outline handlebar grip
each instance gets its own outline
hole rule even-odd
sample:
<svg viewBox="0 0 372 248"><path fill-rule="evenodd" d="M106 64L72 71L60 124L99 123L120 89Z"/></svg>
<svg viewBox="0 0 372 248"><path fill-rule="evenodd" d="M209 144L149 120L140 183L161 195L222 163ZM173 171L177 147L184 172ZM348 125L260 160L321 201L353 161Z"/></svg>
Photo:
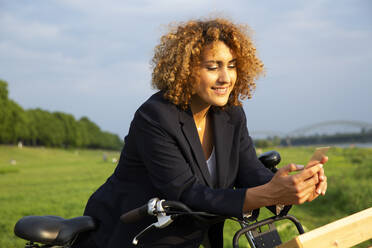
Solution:
<svg viewBox="0 0 372 248"><path fill-rule="evenodd" d="M134 223L139 221L145 217L149 215L147 209L148 211L148 207L146 203L145 205L142 206L132 210L120 216L120 220L124 223L128 224L130 223Z"/></svg>
<svg viewBox="0 0 372 248"><path fill-rule="evenodd" d="M276 173L277 170L276 165L278 165L280 163L281 159L280 154L276 151L272 150L274 151L269 151L262 154L257 158L263 163L265 167L269 169L273 172Z"/></svg>

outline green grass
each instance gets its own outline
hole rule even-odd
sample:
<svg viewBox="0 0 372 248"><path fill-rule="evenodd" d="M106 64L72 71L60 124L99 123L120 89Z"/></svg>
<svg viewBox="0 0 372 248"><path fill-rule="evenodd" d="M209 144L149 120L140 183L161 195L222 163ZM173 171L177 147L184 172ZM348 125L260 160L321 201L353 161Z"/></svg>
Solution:
<svg viewBox="0 0 372 248"><path fill-rule="evenodd" d="M95 150L70 150L35 148L24 147L22 150L15 147L0 146L0 247L4 248L13 247L24 247L24 242L20 239L15 237L13 233L13 227L17 220L23 216L28 215L56 215L68 218L82 215L85 204L88 198L100 184L102 184L111 173L115 167L115 163L103 161L103 151ZM119 153L105 152L110 161L113 158L118 158ZM17 165L11 165L10 160L15 160Z"/></svg>
<svg viewBox="0 0 372 248"><path fill-rule="evenodd" d="M67 150L44 148L27 148L19 149L15 147L5 146L0 146L0 248L24 247L24 241L14 236L13 231L14 225L18 219L25 215L57 215L67 218L78 216L82 214L86 201L96 188L102 184L115 168L115 163L109 162L103 162L103 151L97 150ZM310 203L293 207L290 213L299 219L307 231L362 210L372 206L372 149L346 148L332 148L328 153L330 160L325 166L326 173L328 177L328 187L327 194ZM282 166L291 162L305 165L315 148L309 147L302 148L274 148L280 152L283 159ZM233 233L240 228L238 224L228 221L225 227L224 237L225 241L225 247L231 247ZM291 225L284 223L278 226L284 241L292 238L296 233ZM113 158L118 158L120 153L106 152L109 161ZM262 209L260 219L269 216L268 211ZM358 247L367 247L372 245L372 240L359 245ZM15 160L16 164L12 165L10 160ZM243 241L241 247L248 247Z"/></svg>

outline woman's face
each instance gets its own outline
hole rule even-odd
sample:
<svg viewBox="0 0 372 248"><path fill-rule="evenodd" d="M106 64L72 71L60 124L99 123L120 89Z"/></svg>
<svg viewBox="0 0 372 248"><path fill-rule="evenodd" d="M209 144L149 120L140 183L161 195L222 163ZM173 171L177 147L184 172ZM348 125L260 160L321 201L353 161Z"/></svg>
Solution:
<svg viewBox="0 0 372 248"><path fill-rule="evenodd" d="M231 49L222 42L218 41L205 47L202 53L202 57L200 67L197 69L199 74L199 79L195 87L194 94L191 99L191 105L198 105L198 107L221 106L226 105L230 94L235 84L237 78L236 61Z"/></svg>

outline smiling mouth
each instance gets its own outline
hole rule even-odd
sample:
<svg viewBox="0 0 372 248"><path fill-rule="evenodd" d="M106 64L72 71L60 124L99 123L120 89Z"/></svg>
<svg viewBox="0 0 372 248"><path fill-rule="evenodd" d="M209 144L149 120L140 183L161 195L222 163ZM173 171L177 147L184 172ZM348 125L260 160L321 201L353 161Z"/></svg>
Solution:
<svg viewBox="0 0 372 248"><path fill-rule="evenodd" d="M212 87L212 90L216 93L220 95L223 95L227 93L228 92L228 88L230 87Z"/></svg>

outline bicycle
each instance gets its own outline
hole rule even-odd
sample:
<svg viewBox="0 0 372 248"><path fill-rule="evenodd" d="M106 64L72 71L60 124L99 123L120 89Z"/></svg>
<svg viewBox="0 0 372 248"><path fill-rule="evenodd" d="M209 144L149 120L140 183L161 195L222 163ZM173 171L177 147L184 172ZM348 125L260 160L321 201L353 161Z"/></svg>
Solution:
<svg viewBox="0 0 372 248"><path fill-rule="evenodd" d="M300 235L304 232L302 225L294 216L288 215L281 216L279 215L273 216L260 221L256 220L258 216L251 218L238 219L226 216L220 216L209 213L194 211L181 202L161 200L157 198L153 198L146 204L129 212L122 215L119 219L125 223L130 223L139 221L146 216L151 215L156 217L157 221L140 232L133 240L134 245L138 244L142 236L151 229L156 228L163 228L171 224L177 218L185 215L189 215L201 222L208 222L212 218L216 218L221 220L228 219L239 222L242 228L236 232L233 238L233 248L239 247L239 238L244 234L252 248L274 247L282 243L274 223L286 219L291 221L296 227ZM89 216L83 216L67 219L57 216L26 216L18 220L14 228L15 235L26 240L25 248L50 248L55 247L70 248L79 234L97 229L93 218ZM259 156L260 161L269 169L275 173L277 170L276 165L280 163L281 158L278 152L274 151L269 151ZM270 228L264 231L260 228L267 225Z"/></svg>

